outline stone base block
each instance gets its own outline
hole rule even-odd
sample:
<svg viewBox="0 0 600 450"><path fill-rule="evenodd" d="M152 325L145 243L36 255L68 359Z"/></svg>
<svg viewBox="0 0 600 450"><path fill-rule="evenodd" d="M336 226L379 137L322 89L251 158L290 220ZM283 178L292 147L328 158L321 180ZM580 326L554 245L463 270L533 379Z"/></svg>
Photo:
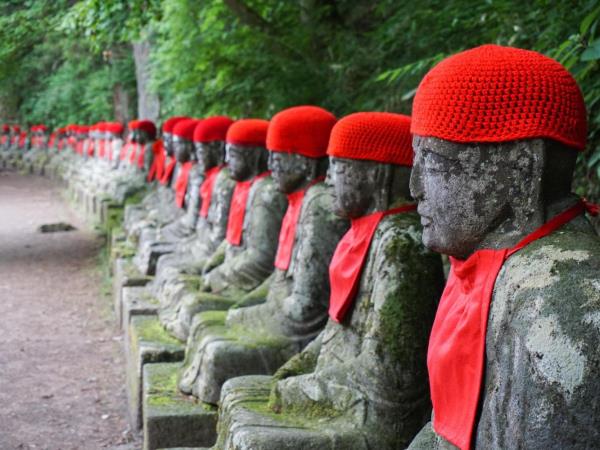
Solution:
<svg viewBox="0 0 600 450"><path fill-rule="evenodd" d="M205 404L192 397L182 395L177 388L177 380L180 364L176 363L161 363L144 365L143 421L144 449L149 450L187 446L208 446L213 445L216 439L217 410L215 406Z"/></svg>
<svg viewBox="0 0 600 450"><path fill-rule="evenodd" d="M128 339L125 339L127 390L130 423L133 429L139 429L142 424L142 402L143 368L145 364L163 362L175 362L183 360L185 348L183 344L169 335L162 327L157 316L146 316L138 315L131 318L128 328Z"/></svg>
<svg viewBox="0 0 600 450"><path fill-rule="evenodd" d="M128 286L122 288L121 317L120 325L125 331L129 330L128 326L133 316L143 315L150 316L158 314L159 302L156 298L152 297L147 288L143 286Z"/></svg>
<svg viewBox="0 0 600 450"><path fill-rule="evenodd" d="M263 376L245 376L229 380L224 386L219 413L219 433L216 444L211 450L332 450L340 449L349 450L368 450L372 448L368 445L360 431L350 421L346 422L343 418L320 416L314 411L300 409L297 414L282 414L274 412L268 405L272 378Z"/></svg>
<svg viewBox="0 0 600 450"><path fill-rule="evenodd" d="M122 318L122 290L126 287L137 287L144 286L151 281L152 277L141 275L136 269L130 258L116 258L113 263L113 287L114 309L117 321L120 326L123 323Z"/></svg>

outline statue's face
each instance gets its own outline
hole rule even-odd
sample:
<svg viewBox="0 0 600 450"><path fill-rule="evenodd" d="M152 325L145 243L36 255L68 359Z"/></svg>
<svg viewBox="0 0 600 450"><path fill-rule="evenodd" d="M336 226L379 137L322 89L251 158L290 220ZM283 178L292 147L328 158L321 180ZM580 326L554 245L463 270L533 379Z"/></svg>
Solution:
<svg viewBox="0 0 600 450"><path fill-rule="evenodd" d="M194 142L195 155L201 170L206 171L216 166L221 165L224 159L224 142L220 141L216 141L212 142Z"/></svg>
<svg viewBox="0 0 600 450"><path fill-rule="evenodd" d="M173 156L174 152L173 147L173 137L171 133L163 132L163 142L164 148L168 156Z"/></svg>
<svg viewBox="0 0 600 450"><path fill-rule="evenodd" d="M175 157L178 162L184 163L190 160L191 154L193 148L193 144L191 141L182 138L178 136L173 136L172 140L173 144L172 144Z"/></svg>
<svg viewBox="0 0 600 450"><path fill-rule="evenodd" d="M131 141L132 142L139 142L140 134L139 130L135 130L135 129L130 131L129 138Z"/></svg>
<svg viewBox="0 0 600 450"><path fill-rule="evenodd" d="M434 138L426 138L415 136L413 142L415 157L410 183L411 194L418 203L418 209L423 227L423 241L426 246L434 251L458 257L465 257L471 254L484 239L511 215L510 197L513 191L510 186L523 181L524 175L518 176L527 170L527 159L522 152L521 157L488 144L479 146L454 143Z"/></svg>
<svg viewBox="0 0 600 450"><path fill-rule="evenodd" d="M288 194L297 190L310 175L312 167L308 158L298 154L279 152L269 152L269 168L272 172L272 177L282 193Z"/></svg>
<svg viewBox="0 0 600 450"><path fill-rule="evenodd" d="M332 157L330 161L330 172L335 194L334 211L337 215L347 218L356 218L364 215L374 202L374 197L379 190L387 188L381 186L379 174L382 164L375 162Z"/></svg>
<svg viewBox="0 0 600 450"><path fill-rule="evenodd" d="M230 172L231 178L237 181L244 181L254 175L254 168L256 167L258 155L255 148L247 148L242 146L231 144L227 144L226 149L226 159Z"/></svg>

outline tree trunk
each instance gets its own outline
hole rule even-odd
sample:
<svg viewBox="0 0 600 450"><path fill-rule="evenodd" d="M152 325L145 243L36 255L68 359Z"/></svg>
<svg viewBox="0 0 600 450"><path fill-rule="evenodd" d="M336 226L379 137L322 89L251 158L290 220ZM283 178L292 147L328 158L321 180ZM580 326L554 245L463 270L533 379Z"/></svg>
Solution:
<svg viewBox="0 0 600 450"><path fill-rule="evenodd" d="M138 118L143 119L148 119L157 122L160 110L160 104L158 95L151 92L149 87L150 77L150 66L149 62L150 48L150 44L148 38L141 41L133 43L133 52L135 64L137 85L138 109Z"/></svg>

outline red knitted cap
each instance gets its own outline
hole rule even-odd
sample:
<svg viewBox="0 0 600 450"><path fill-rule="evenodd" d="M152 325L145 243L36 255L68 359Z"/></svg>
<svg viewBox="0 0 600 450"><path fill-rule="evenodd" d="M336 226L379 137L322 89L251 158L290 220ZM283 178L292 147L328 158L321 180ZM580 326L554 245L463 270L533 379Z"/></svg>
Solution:
<svg viewBox="0 0 600 450"><path fill-rule="evenodd" d="M336 121L335 115L324 109L314 106L297 106L280 111L272 118L268 129L266 145L270 151L297 153L307 157L320 158L326 155L330 132Z"/></svg>
<svg viewBox="0 0 600 450"><path fill-rule="evenodd" d="M170 133L172 133L175 125L180 121L185 119L189 119L188 117L182 116L173 116L165 121L163 124L163 132Z"/></svg>
<svg viewBox="0 0 600 450"><path fill-rule="evenodd" d="M10 131L10 127L6 124L3 124L2 126L2 130L3 132L7 132Z"/></svg>
<svg viewBox="0 0 600 450"><path fill-rule="evenodd" d="M137 128L137 126L138 120L133 120L128 123L128 128L129 130L133 130Z"/></svg>
<svg viewBox="0 0 600 450"><path fill-rule="evenodd" d="M152 121L148 120L136 120L134 126L135 127L131 129L137 129L141 130L145 132L153 139L155 138L156 134L156 127L154 123Z"/></svg>
<svg viewBox="0 0 600 450"><path fill-rule="evenodd" d="M229 128L233 122L231 118L224 116L214 116L203 119L197 126L194 131L193 138L194 142L204 142L225 141L226 135Z"/></svg>
<svg viewBox="0 0 600 450"><path fill-rule="evenodd" d="M408 166L412 166L413 159L412 138L410 131L411 120L409 116L399 114L380 112L359 112L344 117L333 127L327 152L330 156L353 159L366 160Z"/></svg>
<svg viewBox="0 0 600 450"><path fill-rule="evenodd" d="M232 124L228 130L226 138L226 143L245 146L250 146L265 147L266 145L267 132L269 127L269 121L261 119L241 119Z"/></svg>
<svg viewBox="0 0 600 450"><path fill-rule="evenodd" d="M580 89L571 74L558 62L537 52L494 45L485 45L453 55L439 63L423 78L417 90L413 105L411 133L423 136L430 136L461 143L478 142L502 142L531 138L549 138L580 150L585 148L587 129L585 104Z"/></svg>
<svg viewBox="0 0 600 450"><path fill-rule="evenodd" d="M119 135L123 133L124 129L123 125L121 123L117 122L110 122L105 124L105 131L114 134Z"/></svg>
<svg viewBox="0 0 600 450"><path fill-rule="evenodd" d="M194 136L194 130L200 121L195 119L184 119L177 122L172 132L173 136L176 136L187 140L192 141Z"/></svg>

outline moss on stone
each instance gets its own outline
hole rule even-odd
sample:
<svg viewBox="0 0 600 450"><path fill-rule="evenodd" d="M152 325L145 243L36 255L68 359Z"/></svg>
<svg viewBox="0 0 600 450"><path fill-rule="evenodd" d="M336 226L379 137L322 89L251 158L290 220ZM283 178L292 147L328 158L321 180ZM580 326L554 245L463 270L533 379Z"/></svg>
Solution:
<svg viewBox="0 0 600 450"><path fill-rule="evenodd" d="M198 318L198 321L206 326L215 326L219 325L224 326L227 314L227 310L215 310L211 311L207 311L201 312L197 314Z"/></svg>
<svg viewBox="0 0 600 450"><path fill-rule="evenodd" d="M161 407L176 408L181 413L197 411L199 407L200 409L210 412L216 412L216 407L200 401L194 397L185 395L180 392L177 385L177 379L180 366L169 363L165 364L158 364L152 364L152 367L146 373L148 377L147 384L148 388L146 392L146 397L147 405L151 407Z"/></svg>
<svg viewBox="0 0 600 450"><path fill-rule="evenodd" d="M156 316L140 316L132 318L132 323L134 327L137 340L142 341L149 341L169 345L180 345L180 342L169 334L162 326Z"/></svg>

